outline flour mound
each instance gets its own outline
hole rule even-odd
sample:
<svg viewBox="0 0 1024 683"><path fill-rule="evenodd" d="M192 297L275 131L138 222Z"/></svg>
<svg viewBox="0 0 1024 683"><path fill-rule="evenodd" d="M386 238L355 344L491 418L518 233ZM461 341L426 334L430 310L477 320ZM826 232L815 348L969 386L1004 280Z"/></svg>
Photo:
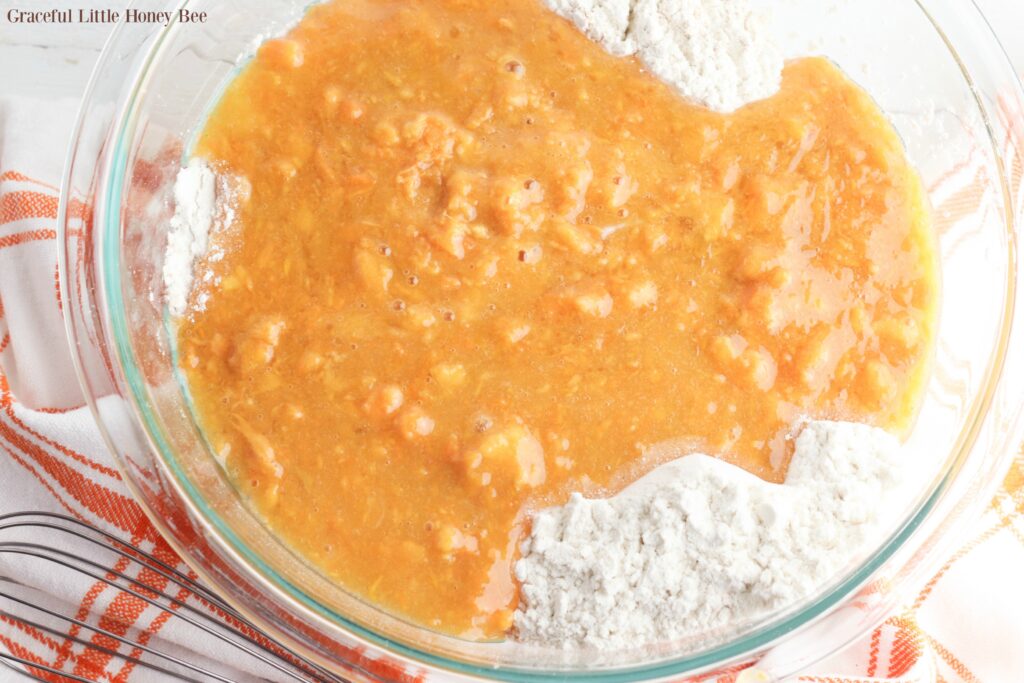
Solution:
<svg viewBox="0 0 1024 683"><path fill-rule="evenodd" d="M807 597L830 580L874 540L887 517L881 510L897 488L900 444L896 438L880 429L853 423L820 421L807 423L796 440L794 455L784 484L771 484L728 463L702 454L687 455L659 467L613 498L592 500L575 493L565 506L546 509L537 514L514 571L521 584L522 603L515 616L516 637L523 642L552 646L632 647L682 638L701 638L718 629L726 630Z"/></svg>
<svg viewBox="0 0 1024 683"><path fill-rule="evenodd" d="M176 174L173 194L175 205L174 214L170 221L167 244L162 271L166 304L171 315L177 317L185 314L194 282L197 263L203 256L215 261L224 254L217 248L211 249L211 233L224 229L234 222L237 180L217 175L202 159L194 158Z"/></svg>
<svg viewBox="0 0 1024 683"><path fill-rule="evenodd" d="M730 112L750 102L768 97L778 90L784 60L769 36L764 18L753 11L746 0L546 0L549 9L573 22L583 33L613 54L619 56L637 55L654 75L673 86L687 99L719 112Z"/></svg>

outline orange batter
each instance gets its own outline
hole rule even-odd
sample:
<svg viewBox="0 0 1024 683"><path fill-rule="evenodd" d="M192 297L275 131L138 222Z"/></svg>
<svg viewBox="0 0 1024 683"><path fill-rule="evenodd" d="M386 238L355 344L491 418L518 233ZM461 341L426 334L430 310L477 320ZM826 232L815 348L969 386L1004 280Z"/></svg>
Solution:
<svg viewBox="0 0 1024 683"><path fill-rule="evenodd" d="M228 255L212 267L218 284L192 292L209 300L179 325L180 354L203 426L241 488L278 534L339 583L392 611L444 631L475 637L497 637L509 627L517 596L510 569L529 507L564 502L570 490L613 490L655 464L642 456L649 445L673 438L777 481L784 475L787 431L797 416L844 418L903 432L913 419L930 357L937 291L935 255L923 191L894 132L870 98L824 59L802 59L788 64L780 94L725 116L692 106L630 59L613 58L535 0L341 0L314 7L287 37L267 42L229 88L205 127L195 152L220 170L246 180L250 190L238 208L240 228L221 238Z"/></svg>

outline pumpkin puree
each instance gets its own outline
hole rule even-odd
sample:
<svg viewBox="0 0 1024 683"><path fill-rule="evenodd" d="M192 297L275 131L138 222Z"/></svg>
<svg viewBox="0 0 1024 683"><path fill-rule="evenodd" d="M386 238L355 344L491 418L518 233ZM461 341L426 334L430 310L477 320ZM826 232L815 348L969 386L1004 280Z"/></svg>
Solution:
<svg viewBox="0 0 1024 683"><path fill-rule="evenodd" d="M535 0L339 0L314 7L287 36L267 42L229 87L206 124L194 153L248 183L235 229L219 236L227 256L210 264L216 284L197 288L206 305L179 322L178 344L198 416L239 487L278 535L341 585L402 616L446 632L485 639L506 633L518 598L510 568L529 508L565 502L570 491L613 491L657 464L644 456L647 446L672 439L778 482L784 476L790 425L800 416L857 420L903 433L913 420L930 360L937 294L936 257L924 193L892 127L869 97L825 59L805 58L788 64L779 94L724 116L689 104L630 59L612 57Z"/></svg>

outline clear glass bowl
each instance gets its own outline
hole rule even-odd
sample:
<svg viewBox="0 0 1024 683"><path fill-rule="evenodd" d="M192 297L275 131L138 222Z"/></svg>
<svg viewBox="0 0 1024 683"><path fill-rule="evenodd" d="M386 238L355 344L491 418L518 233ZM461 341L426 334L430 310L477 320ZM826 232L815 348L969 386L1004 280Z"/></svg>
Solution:
<svg viewBox="0 0 1024 683"><path fill-rule="evenodd" d="M1016 294L1023 275L1018 244L1024 197L1021 188L1024 96L1008 61L976 7L962 0L873 0L831 4L813 0L771 2L776 33L791 55L825 53L865 86L895 123L928 188L935 210L944 289L934 372L920 417L908 443L922 482L882 545L869 549L825 590L788 610L737 627L739 632L708 634L699 642L660 643L616 652L574 653L503 643L474 643L438 634L389 615L332 584L280 543L246 507L206 449L176 375L170 330L162 301L161 271L174 176L211 104L262 38L282 31L302 14L305 1L143 0L133 6L143 10L190 9L207 12L207 23L119 24L107 44L84 99L68 157L60 204L61 276L68 330L84 391L131 490L169 541L208 583L268 631L348 677L363 680L399 680L412 675L532 681L553 676L613 681L662 679L713 671L759 658L779 677L829 654L876 625L986 505L1020 442L1024 399L1024 305Z"/></svg>

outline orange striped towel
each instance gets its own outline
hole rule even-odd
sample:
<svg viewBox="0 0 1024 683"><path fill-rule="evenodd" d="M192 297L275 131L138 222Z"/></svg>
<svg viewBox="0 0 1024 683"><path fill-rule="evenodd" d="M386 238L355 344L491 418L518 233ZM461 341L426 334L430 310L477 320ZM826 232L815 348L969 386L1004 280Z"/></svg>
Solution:
<svg viewBox="0 0 1024 683"><path fill-rule="evenodd" d="M61 512L132 541L168 564L189 571L164 542L126 490L78 388L61 319L62 301L57 276L56 211L62 160L77 104L0 99L0 514L28 510ZM122 635L148 641L150 645L239 681L279 679L247 657L233 661L196 630L138 598L116 591L95 580L68 581L75 575L65 571L50 576L38 560L0 555L0 576L12 577L35 589L39 605ZM73 642L70 637L78 636L109 647L100 636L73 626L64 639L33 629L18 627L2 611L10 606L0 598L0 647L12 654L94 681L147 680L146 672L134 673L132 665ZM0 681L17 676L0 666ZM207 605L187 596L194 605L207 610Z"/></svg>
<svg viewBox="0 0 1024 683"><path fill-rule="evenodd" d="M57 185L74 105L0 100L0 483L0 513L27 509L60 511L134 539L172 564L179 563L127 493L85 407L71 367L61 319L61 295L56 279L56 233ZM848 651L818 665L796 680L810 682L871 681L955 681L997 683L1024 680L1024 509L1024 459L1021 455L974 533L919 592L910 596L907 605ZM110 596L101 585L60 585L50 577L8 565L0 556L0 573L35 581L45 601L63 605L65 611L95 621L113 615L178 649L194 649L209 662L215 654L143 603ZM131 679L130 668L112 659L85 655L83 647L63 639L15 628L0 613L0 647L87 678L110 681ZM736 679L734 674L716 680Z"/></svg>

